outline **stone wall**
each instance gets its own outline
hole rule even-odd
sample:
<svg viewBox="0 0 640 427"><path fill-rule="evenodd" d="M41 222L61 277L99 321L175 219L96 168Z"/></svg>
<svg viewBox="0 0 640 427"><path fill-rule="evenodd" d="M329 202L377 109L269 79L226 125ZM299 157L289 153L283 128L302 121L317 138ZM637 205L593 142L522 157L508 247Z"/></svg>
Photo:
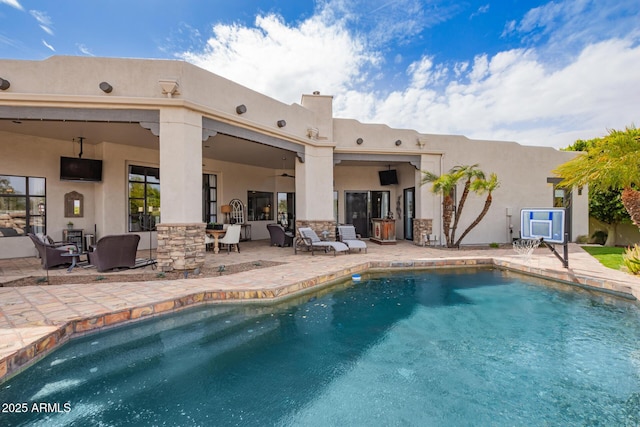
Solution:
<svg viewBox="0 0 640 427"><path fill-rule="evenodd" d="M300 227L309 227L315 231L318 237L322 238L322 231L328 231L329 233L327 240L334 241L336 240L336 229L337 225L335 220L296 220L296 230Z"/></svg>
<svg viewBox="0 0 640 427"><path fill-rule="evenodd" d="M157 225L157 238L158 242L157 253L157 264L159 269L165 272L175 270L191 270L200 267L204 264L205 256L205 228L206 224L202 223L168 224L162 223Z"/></svg>
<svg viewBox="0 0 640 427"><path fill-rule="evenodd" d="M422 246L429 245L429 235L433 234L432 227L433 219L421 219L415 218L413 221L413 240L415 245Z"/></svg>
<svg viewBox="0 0 640 427"><path fill-rule="evenodd" d="M0 237L7 236L24 235L26 227L26 211L8 211L10 212L0 213ZM39 217L35 217L34 220L38 220L39 224L42 222Z"/></svg>

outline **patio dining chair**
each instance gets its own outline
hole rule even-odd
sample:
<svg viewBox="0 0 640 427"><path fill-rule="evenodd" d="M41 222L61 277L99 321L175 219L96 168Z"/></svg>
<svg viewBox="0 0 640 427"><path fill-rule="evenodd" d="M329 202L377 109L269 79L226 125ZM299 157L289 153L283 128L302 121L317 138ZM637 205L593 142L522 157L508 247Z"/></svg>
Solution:
<svg viewBox="0 0 640 427"><path fill-rule="evenodd" d="M333 250L335 256L339 252L344 252L346 255L349 251L348 246L341 242L326 241L322 241L315 232L314 230L308 227L300 227L298 230L301 237L297 239L296 243L294 245L294 253L297 253L298 245L303 246L312 251L312 255L314 255L314 250L318 250L320 249L325 252Z"/></svg>
<svg viewBox="0 0 640 427"><path fill-rule="evenodd" d="M227 227L225 235L219 241L219 245L226 245L228 254L230 252L230 248L235 245L238 253L240 252L239 243L240 238L241 224L232 224Z"/></svg>
<svg viewBox="0 0 640 427"><path fill-rule="evenodd" d="M355 230L355 226L351 225L342 225L338 227L338 232L340 241L346 244L349 248L349 250L353 249L357 249L361 252L363 248L366 254L367 250L367 246L365 242L360 239Z"/></svg>

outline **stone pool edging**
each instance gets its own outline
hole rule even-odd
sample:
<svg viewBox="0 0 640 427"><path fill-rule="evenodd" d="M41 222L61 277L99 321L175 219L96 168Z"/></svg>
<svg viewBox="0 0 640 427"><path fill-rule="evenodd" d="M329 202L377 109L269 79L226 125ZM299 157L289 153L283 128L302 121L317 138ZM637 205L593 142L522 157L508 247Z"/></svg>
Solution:
<svg viewBox="0 0 640 427"><path fill-rule="evenodd" d="M319 275L270 288L237 290L219 289L192 292L174 298L142 304L69 320L60 324L34 325L34 327L50 326L56 328L23 347L0 358L0 384L27 368L73 338L161 315L174 313L183 309L207 303L274 302L324 287L349 278L352 274L380 271L464 267L493 267L508 270L535 277L557 281L572 285L613 294L635 300L640 299L640 290L614 281L583 274L576 274L569 269L560 270L531 266L500 257L462 257L456 258L422 259L402 261L368 261L342 268ZM206 279L189 279L201 285L212 278Z"/></svg>

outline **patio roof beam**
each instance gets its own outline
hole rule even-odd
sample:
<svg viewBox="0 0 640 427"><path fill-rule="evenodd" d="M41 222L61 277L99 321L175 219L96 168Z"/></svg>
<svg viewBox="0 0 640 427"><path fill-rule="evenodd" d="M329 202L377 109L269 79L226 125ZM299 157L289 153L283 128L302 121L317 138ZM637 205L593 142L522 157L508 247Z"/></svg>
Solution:
<svg viewBox="0 0 640 427"><path fill-rule="evenodd" d="M362 153L334 153L334 166L344 161L375 161L384 163L395 162L407 162L414 166L417 170L421 169L421 155L398 155Z"/></svg>
<svg viewBox="0 0 640 427"><path fill-rule="evenodd" d="M220 122L203 116L203 141L219 133L270 146L294 152L300 161L304 163L305 148L304 145L296 143L269 135L263 134L259 132L243 128L226 123Z"/></svg>
<svg viewBox="0 0 640 427"><path fill-rule="evenodd" d="M150 123L159 123L159 110L121 109L96 109L74 108L50 107L31 107L9 106L0 106L0 119L15 120L64 121L108 122L133 123L149 122Z"/></svg>

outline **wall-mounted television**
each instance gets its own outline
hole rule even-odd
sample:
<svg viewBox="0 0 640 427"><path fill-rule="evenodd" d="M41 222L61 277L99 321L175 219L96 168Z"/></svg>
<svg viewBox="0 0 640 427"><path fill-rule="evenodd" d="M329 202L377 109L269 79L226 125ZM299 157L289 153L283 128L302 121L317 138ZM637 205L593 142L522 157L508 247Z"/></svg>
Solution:
<svg viewBox="0 0 640 427"><path fill-rule="evenodd" d="M398 181L397 174L396 170L386 170L382 171L379 171L379 175L380 183L381 186L392 185L398 184Z"/></svg>
<svg viewBox="0 0 640 427"><path fill-rule="evenodd" d="M64 157L60 157L60 180L83 181L88 181L97 182L102 181L102 160Z"/></svg>

